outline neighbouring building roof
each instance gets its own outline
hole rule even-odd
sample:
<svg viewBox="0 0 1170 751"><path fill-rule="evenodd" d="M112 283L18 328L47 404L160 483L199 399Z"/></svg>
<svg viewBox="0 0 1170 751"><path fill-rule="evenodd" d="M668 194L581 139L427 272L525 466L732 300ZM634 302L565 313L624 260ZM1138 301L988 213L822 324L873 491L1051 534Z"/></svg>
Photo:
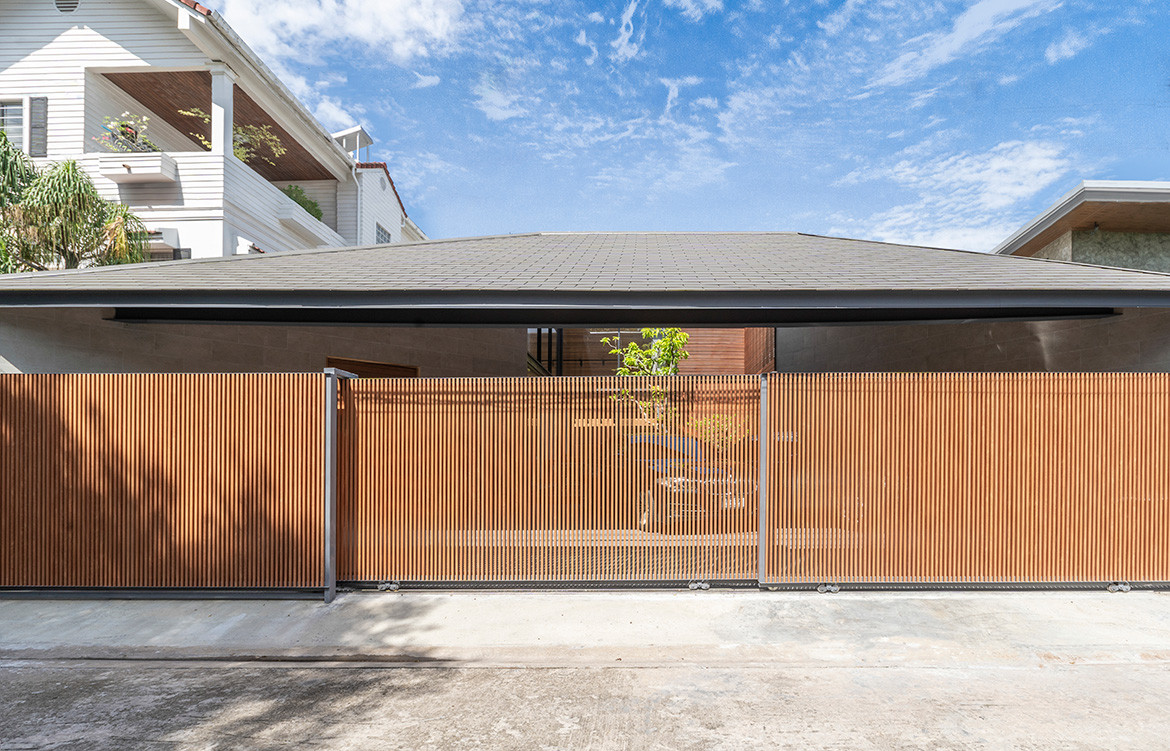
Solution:
<svg viewBox="0 0 1170 751"><path fill-rule="evenodd" d="M540 233L430 241L389 246L298 251L275 254L0 276L0 306L90 306L150 309L154 318L312 320L347 322L450 323L582 323L651 320L682 323L769 324L1006 317L1051 317L1106 314L1119 307L1170 307L1170 275L1026 258L788 233Z"/></svg>
<svg viewBox="0 0 1170 751"><path fill-rule="evenodd" d="M179 0L180 3L208 17L212 16L212 11L199 3L192 0Z"/></svg>
<svg viewBox="0 0 1170 751"><path fill-rule="evenodd" d="M1094 181L1082 183L1002 243L993 251L997 254L1031 256L1069 231L1099 229L1107 231L1134 232L1170 232L1170 182L1134 181Z"/></svg>

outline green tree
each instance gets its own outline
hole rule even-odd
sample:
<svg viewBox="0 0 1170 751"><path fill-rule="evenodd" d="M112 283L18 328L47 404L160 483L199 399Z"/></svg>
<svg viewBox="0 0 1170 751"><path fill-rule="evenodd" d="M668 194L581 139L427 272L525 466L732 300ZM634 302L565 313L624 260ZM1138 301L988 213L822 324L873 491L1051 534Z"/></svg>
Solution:
<svg viewBox="0 0 1170 751"><path fill-rule="evenodd" d="M618 355L622 360L616 371L617 376L641 376L674 375L678 374L678 365L681 360L689 358L689 354L684 350L690 336L679 328L642 328L641 333L643 340L650 340L647 345L632 341L622 349L619 336L603 338L601 342L611 347L609 354Z"/></svg>
<svg viewBox="0 0 1170 751"><path fill-rule="evenodd" d="M127 206L103 199L88 176L75 161L61 162L38 172L24 155L5 139L0 137L0 270L5 272L140 262L146 258L146 228Z"/></svg>
<svg viewBox="0 0 1170 751"><path fill-rule="evenodd" d="M690 357L685 348L690 336L678 328L642 328L641 335L643 340L650 340L646 344L631 342L623 348L619 336L603 338L601 342L611 347L609 353L620 356L620 364L615 372L619 376L654 376L677 375L679 362ZM635 403L643 418L649 420L659 430L665 430L667 421L675 412L669 405L667 391L655 383L644 391L646 398L639 399L627 388L612 396L616 400L627 400Z"/></svg>

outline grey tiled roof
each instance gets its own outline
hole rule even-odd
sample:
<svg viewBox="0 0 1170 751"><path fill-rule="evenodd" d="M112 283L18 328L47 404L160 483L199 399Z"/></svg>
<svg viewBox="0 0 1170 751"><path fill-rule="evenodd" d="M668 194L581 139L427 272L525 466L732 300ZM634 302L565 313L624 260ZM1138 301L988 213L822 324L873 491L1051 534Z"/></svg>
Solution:
<svg viewBox="0 0 1170 751"><path fill-rule="evenodd" d="M317 250L5 276L0 277L0 305L41 293L185 292L389 294L404 293L655 293L788 293L913 292L1110 291L1170 293L1170 275L1111 269L1026 258L786 233L543 233L431 241L403 245Z"/></svg>

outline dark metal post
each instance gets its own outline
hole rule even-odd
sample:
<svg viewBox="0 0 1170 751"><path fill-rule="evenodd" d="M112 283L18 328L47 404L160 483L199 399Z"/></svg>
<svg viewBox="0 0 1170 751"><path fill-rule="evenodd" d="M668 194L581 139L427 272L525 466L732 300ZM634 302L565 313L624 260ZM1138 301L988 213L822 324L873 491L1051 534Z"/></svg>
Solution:
<svg viewBox="0 0 1170 751"><path fill-rule="evenodd" d="M564 329L562 328L557 329L557 376L564 376Z"/></svg>
<svg viewBox="0 0 1170 751"><path fill-rule="evenodd" d="M768 496L767 492L769 449L771 441L771 429L768 418L768 374L763 374L760 378L760 418L758 512L759 517L758 538L758 584L762 587L766 579L767 566L768 520Z"/></svg>
<svg viewBox="0 0 1170 751"><path fill-rule="evenodd" d="M325 433L326 445L324 531L324 602L329 603L335 599L337 588L337 534L338 464L338 424L339 380L357 378L355 374L334 368L326 368L324 372L326 376L326 418Z"/></svg>

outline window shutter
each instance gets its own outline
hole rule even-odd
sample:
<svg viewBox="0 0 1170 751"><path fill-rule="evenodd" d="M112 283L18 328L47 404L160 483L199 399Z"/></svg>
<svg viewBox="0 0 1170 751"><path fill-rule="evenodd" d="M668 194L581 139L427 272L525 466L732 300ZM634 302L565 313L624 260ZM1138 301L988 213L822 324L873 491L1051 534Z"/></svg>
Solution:
<svg viewBox="0 0 1170 751"><path fill-rule="evenodd" d="M28 154L32 157L47 157L47 119L48 97L34 97L29 100L29 135Z"/></svg>

